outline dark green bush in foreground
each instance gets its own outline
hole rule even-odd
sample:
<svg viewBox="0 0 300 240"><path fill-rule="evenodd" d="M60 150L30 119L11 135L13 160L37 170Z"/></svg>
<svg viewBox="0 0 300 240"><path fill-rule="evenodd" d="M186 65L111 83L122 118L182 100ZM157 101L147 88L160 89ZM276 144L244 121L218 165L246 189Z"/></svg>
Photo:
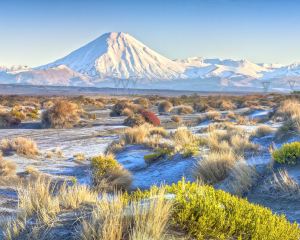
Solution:
<svg viewBox="0 0 300 240"><path fill-rule="evenodd" d="M291 142L293 143L288 143L283 145L280 149L275 150L272 154L273 159L277 162L280 163L285 164L294 165L300 162L300 142Z"/></svg>
<svg viewBox="0 0 300 240"><path fill-rule="evenodd" d="M175 195L174 204L174 208L172 218L172 223L175 227L187 232L190 236L199 240L214 239L235 239L258 240L295 240L300 239L300 229L296 223L292 224L286 219L284 215L275 215L267 208L254 204L250 203L246 200L234 196L221 190L216 190L210 186L201 186L196 183L187 183L183 180L171 186L167 186L167 192L171 193ZM132 198L142 198L147 196L147 192L138 191L133 194Z"/></svg>

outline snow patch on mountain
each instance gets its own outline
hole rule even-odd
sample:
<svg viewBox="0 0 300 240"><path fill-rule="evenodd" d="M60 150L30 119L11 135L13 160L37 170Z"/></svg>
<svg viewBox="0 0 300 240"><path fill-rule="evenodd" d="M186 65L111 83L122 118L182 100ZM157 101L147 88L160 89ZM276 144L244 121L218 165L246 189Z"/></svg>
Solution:
<svg viewBox="0 0 300 240"><path fill-rule="evenodd" d="M50 67L55 67L59 65L65 65L74 70L81 73L92 77L107 78L129 79L129 78L154 80L161 79L167 79L186 78L183 74L184 70L185 70L183 66L157 53L140 42L133 37L126 33L121 33L113 32L105 34L65 57L54 62L40 67L37 69L46 69Z"/></svg>
<svg viewBox="0 0 300 240"><path fill-rule="evenodd" d="M35 68L30 68L26 66L18 66L8 67L0 66L0 82L5 83L14 83L48 85L87 86L109 86L114 87L123 85L124 87L131 83L136 87L151 88L162 88L192 90L214 90L221 89L236 90L244 88L253 89L261 88L264 81L271 81L273 86L279 89L284 88L288 88L288 81L296 78L298 87L298 79L300 79L300 64L296 63L289 65L254 63L244 59L242 60L196 57L192 57L185 59L178 59L172 60L161 55L145 45L127 33L117 32L111 32L103 35L66 56L51 63Z"/></svg>

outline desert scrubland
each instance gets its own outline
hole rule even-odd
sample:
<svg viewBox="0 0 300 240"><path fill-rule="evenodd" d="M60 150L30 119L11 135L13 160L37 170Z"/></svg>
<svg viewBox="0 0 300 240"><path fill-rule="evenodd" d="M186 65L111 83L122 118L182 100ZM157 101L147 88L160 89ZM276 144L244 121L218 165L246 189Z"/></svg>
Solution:
<svg viewBox="0 0 300 240"><path fill-rule="evenodd" d="M101 240L220 239L274 239L291 240L300 239L300 107L300 95L296 94L204 95L160 96L156 95L100 96L23 96L14 95L0 96L0 214L0 239L97 239Z"/></svg>

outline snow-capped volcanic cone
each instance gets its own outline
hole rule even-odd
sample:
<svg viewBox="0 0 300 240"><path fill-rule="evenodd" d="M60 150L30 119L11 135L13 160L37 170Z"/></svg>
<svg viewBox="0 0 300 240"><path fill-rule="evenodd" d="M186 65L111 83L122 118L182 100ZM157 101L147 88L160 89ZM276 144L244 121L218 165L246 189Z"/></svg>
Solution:
<svg viewBox="0 0 300 240"><path fill-rule="evenodd" d="M46 69L60 65L64 65L77 72L94 78L107 79L113 78L124 79L134 78L137 79L145 79L158 80L184 78L184 66L181 64L173 61L157 53L127 33L118 32L111 32L103 35L93 41L64 57L52 63L39 67L39 69Z"/></svg>

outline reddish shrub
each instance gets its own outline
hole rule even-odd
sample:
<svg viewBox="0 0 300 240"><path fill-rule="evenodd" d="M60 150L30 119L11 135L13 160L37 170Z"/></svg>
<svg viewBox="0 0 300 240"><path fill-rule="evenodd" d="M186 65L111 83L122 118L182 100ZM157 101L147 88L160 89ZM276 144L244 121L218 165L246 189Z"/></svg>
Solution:
<svg viewBox="0 0 300 240"><path fill-rule="evenodd" d="M159 126L160 124L160 120L156 115L154 112L143 110L141 110L140 113L145 119L148 123L150 123L155 126Z"/></svg>

